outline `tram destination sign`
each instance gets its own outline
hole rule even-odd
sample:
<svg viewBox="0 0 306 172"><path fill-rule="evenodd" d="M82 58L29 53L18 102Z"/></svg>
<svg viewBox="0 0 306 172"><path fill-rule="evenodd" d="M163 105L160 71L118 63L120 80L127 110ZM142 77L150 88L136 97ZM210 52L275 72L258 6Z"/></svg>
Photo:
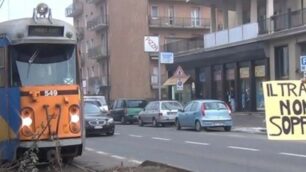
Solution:
<svg viewBox="0 0 306 172"><path fill-rule="evenodd" d="M28 36L37 36L54 37L62 37L64 34L64 27L56 26L29 26L28 31Z"/></svg>

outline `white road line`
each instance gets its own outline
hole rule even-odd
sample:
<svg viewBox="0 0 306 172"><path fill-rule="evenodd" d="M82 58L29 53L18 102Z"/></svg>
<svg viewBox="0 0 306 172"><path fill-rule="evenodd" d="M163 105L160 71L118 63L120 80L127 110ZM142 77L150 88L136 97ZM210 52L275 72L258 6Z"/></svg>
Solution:
<svg viewBox="0 0 306 172"><path fill-rule="evenodd" d="M96 151L94 149L87 147L86 146L85 150L90 151Z"/></svg>
<svg viewBox="0 0 306 172"><path fill-rule="evenodd" d="M128 136L132 137L141 138L144 136L139 135L135 135L131 134Z"/></svg>
<svg viewBox="0 0 306 172"><path fill-rule="evenodd" d="M306 158L306 155L300 154L289 153L283 152L281 152L278 154L290 156L299 157Z"/></svg>
<svg viewBox="0 0 306 172"><path fill-rule="evenodd" d="M111 155L112 158L117 158L115 159L123 160L127 158L121 156L115 155Z"/></svg>
<svg viewBox="0 0 306 172"><path fill-rule="evenodd" d="M151 138L155 140L169 141L172 139L167 138L153 137Z"/></svg>
<svg viewBox="0 0 306 172"><path fill-rule="evenodd" d="M232 146L228 146L228 148L233 149L245 150L250 151L255 151L253 152L258 151L259 151L258 149L243 147Z"/></svg>
<svg viewBox="0 0 306 172"><path fill-rule="evenodd" d="M101 151L97 151L96 153L103 155L110 155L108 153Z"/></svg>
<svg viewBox="0 0 306 172"><path fill-rule="evenodd" d="M113 133L116 135L120 135L120 133Z"/></svg>
<svg viewBox="0 0 306 172"><path fill-rule="evenodd" d="M195 142L191 141L185 141L185 143L190 144L201 145L208 146L210 144L208 143Z"/></svg>
<svg viewBox="0 0 306 172"><path fill-rule="evenodd" d="M129 160L129 162L137 164L141 164L142 162L143 161L133 160Z"/></svg>

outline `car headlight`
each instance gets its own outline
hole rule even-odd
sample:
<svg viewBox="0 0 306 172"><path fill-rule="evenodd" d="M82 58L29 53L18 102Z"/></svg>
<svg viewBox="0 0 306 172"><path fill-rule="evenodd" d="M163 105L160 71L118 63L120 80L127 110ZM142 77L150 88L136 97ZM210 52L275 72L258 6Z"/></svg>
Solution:
<svg viewBox="0 0 306 172"><path fill-rule="evenodd" d="M109 119L108 120L107 122L109 123L109 124L114 122L115 121L111 118Z"/></svg>

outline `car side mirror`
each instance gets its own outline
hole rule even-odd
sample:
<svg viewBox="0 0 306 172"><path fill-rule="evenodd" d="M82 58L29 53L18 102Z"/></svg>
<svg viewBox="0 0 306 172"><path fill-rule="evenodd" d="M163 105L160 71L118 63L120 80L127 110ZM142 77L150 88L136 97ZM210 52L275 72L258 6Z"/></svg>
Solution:
<svg viewBox="0 0 306 172"><path fill-rule="evenodd" d="M184 112L184 109L180 109L177 111L181 112Z"/></svg>

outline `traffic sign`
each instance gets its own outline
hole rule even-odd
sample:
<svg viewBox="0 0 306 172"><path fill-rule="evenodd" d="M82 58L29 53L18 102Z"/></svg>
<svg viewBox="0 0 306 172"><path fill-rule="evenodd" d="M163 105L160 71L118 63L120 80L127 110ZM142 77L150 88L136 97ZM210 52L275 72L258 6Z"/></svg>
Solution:
<svg viewBox="0 0 306 172"><path fill-rule="evenodd" d="M180 78L177 80L176 89L178 91L183 91L184 90L184 86L183 82Z"/></svg>
<svg viewBox="0 0 306 172"><path fill-rule="evenodd" d="M306 56L301 56L300 59L300 68L301 72L305 72L306 70Z"/></svg>
<svg viewBox="0 0 306 172"><path fill-rule="evenodd" d="M178 66L173 76L177 78L180 78L187 77L187 76L183 70L181 66Z"/></svg>
<svg viewBox="0 0 306 172"><path fill-rule="evenodd" d="M159 37L157 36L145 36L144 39L144 51L147 52L159 52Z"/></svg>
<svg viewBox="0 0 306 172"><path fill-rule="evenodd" d="M174 54L171 52L161 52L160 55L160 63L165 64L172 64L174 61Z"/></svg>

